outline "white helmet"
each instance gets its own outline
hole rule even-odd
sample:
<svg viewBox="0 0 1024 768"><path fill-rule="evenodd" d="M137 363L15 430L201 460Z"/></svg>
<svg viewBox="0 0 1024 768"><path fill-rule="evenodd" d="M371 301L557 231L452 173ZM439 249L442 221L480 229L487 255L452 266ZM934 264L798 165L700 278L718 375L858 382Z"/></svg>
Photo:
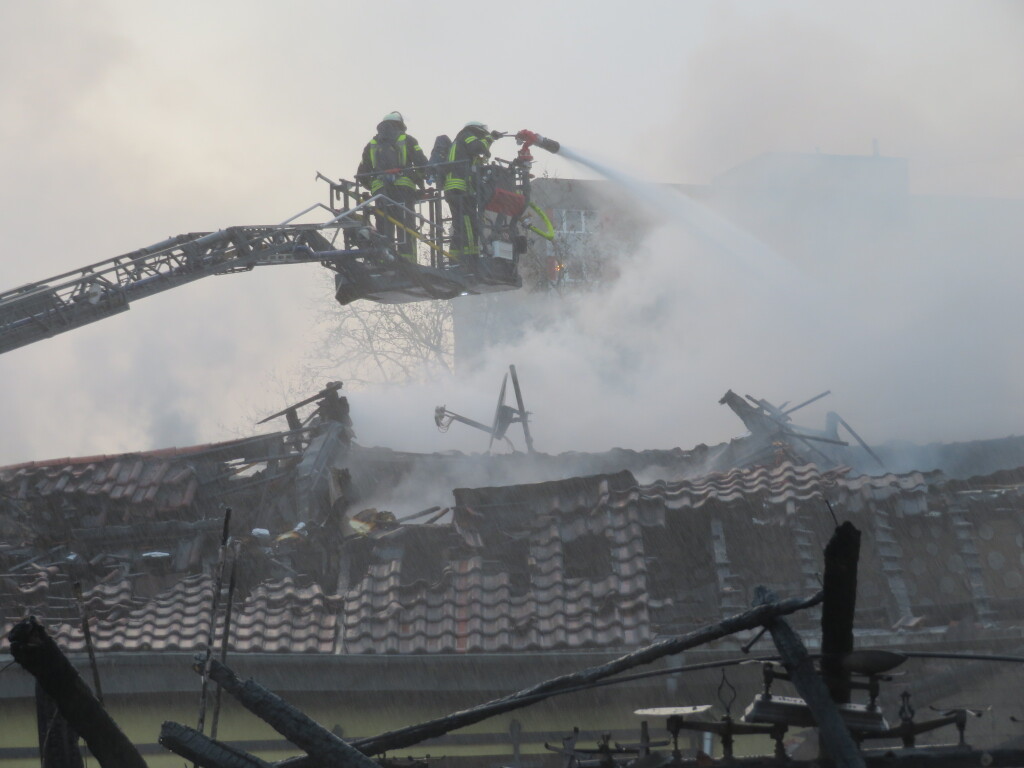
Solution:
<svg viewBox="0 0 1024 768"><path fill-rule="evenodd" d="M477 121L470 121L465 124L464 128L474 128L486 133L488 131L488 127L484 123Z"/></svg>
<svg viewBox="0 0 1024 768"><path fill-rule="evenodd" d="M402 115L399 111L394 111L389 113L383 117L382 122L387 122L392 121L404 124L404 120Z"/></svg>

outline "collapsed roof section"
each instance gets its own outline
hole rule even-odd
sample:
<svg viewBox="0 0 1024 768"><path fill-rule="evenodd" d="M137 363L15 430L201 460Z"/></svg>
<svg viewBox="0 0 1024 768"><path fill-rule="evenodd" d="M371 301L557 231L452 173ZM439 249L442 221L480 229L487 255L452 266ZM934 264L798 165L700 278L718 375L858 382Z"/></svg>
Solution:
<svg viewBox="0 0 1024 768"><path fill-rule="evenodd" d="M283 411L289 431L204 446L21 464L0 469L0 622L6 627L30 613L46 620L66 649L83 648L82 616L91 616L99 650L195 650L211 640L211 615L224 615L224 587L233 592L232 644L236 651L366 654L624 648L719 619L749 607L755 585L765 585L786 598L818 588L819 552L838 520L848 519L864 532L857 626L867 631L947 632L950 627L978 624L996 631L1023 616L1015 595L1023 584L1024 468L966 481L935 471L860 475L833 460L811 463L800 451L816 433L791 425L786 407L728 393L723 399L745 422L752 434L720 446L668 451L612 451L603 454L419 455L354 444L347 403L337 382ZM998 447L1007 456L1022 452L1020 440ZM303 421L296 409L316 403L315 410Z"/></svg>
<svg viewBox="0 0 1024 768"><path fill-rule="evenodd" d="M90 615L98 651L197 650L209 640L223 506L231 506L235 581L231 647L237 652L342 653L458 653L627 648L721 618L749 606L755 585L765 584L785 598L817 589L820 552L837 520L850 519L863 533L857 628L923 641L970 626L998 636L1024 617L1015 596L1024 579L1018 548L1024 537L1024 468L974 480L952 480L937 472L869 476L792 461L709 473L699 469L724 454L717 449L596 455L478 457L400 454L339 443L314 459L319 441L308 439L297 447L292 432L230 443L123 456L26 464L0 470L0 595L5 629L28 613L44 619L61 645L71 651L84 649L81 615ZM447 488L448 497L430 510L432 522L405 520L369 503L429 478ZM528 476L540 464L554 479L536 483L507 482L509 477ZM569 467L597 467L597 473L562 479ZM638 475L654 472L670 479L640 480Z"/></svg>

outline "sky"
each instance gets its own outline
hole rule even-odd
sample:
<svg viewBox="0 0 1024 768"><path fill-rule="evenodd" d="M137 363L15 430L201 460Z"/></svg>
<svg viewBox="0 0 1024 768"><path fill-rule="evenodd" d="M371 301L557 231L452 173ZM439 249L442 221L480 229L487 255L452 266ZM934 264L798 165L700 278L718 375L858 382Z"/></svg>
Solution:
<svg viewBox="0 0 1024 768"><path fill-rule="evenodd" d="M1011 0L874 2L583 2L495 4L375 2L181 2L171 5L121 0L0 2L5 44L0 50L0 287L11 288L126 253L176 234L282 221L328 195L315 176L350 177L380 117L397 108L424 147L472 119L509 132L528 127L641 182L704 183L764 152L881 153L907 160L914 195L1024 199L1024 6ZM537 447L547 451L685 447L728 440L742 429L716 400L729 387L777 401L797 401L831 388L829 403L871 440L943 441L1007 436L1024 432L1019 294L1022 244L992 239L981 220L935 257L887 246L808 273L811 287L783 310L754 272L737 266L755 256L697 238L684 211L676 211L624 260L623 279L594 298L569 302L565 322L496 353L475 377L408 388L349 392L360 442L414 450L484 450L486 438L465 429L439 436L432 422L433 407L445 401L474 418L490 413L505 365L515 362L535 417ZM128 312L0 356L0 464L200 444L250 434L257 420L292 401L296 375L315 340L314 315L331 299L322 267L302 264L208 279L136 302ZM567 178L598 176L592 169L538 152L537 172Z"/></svg>

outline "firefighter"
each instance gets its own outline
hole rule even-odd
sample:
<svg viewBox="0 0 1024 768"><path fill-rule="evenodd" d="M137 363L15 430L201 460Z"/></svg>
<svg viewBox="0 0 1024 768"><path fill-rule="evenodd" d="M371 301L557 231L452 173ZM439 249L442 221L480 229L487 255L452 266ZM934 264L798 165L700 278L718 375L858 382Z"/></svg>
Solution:
<svg viewBox="0 0 1024 768"><path fill-rule="evenodd" d="M417 140L406 132L406 126L402 114L396 111L386 115L378 125L376 134L365 147L356 177L373 195L382 194L390 199L376 202L379 212L376 218L377 232L398 245L399 254L415 264L416 258L416 240L412 234L394 226L388 216L410 230L416 231L416 221L413 210L423 183L422 172L416 169L428 163Z"/></svg>
<svg viewBox="0 0 1024 768"><path fill-rule="evenodd" d="M450 252L470 269L475 269L479 250L477 239L477 210L474 171L477 166L485 162L490 156L490 145L499 133L490 133L486 125L477 121L469 121L452 141L448 156L449 168L444 181L445 196L452 219L452 238Z"/></svg>

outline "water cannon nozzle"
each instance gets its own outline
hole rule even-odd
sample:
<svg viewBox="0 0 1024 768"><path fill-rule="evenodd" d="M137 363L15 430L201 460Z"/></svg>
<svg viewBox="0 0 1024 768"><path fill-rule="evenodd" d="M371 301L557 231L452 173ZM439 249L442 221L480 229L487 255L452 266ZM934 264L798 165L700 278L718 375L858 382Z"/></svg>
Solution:
<svg viewBox="0 0 1024 768"><path fill-rule="evenodd" d="M546 138L542 136L538 136L539 141L536 144L547 151L553 153L558 153L560 150L560 143L554 140Z"/></svg>
<svg viewBox="0 0 1024 768"><path fill-rule="evenodd" d="M532 131L524 129L520 131L516 134L516 141L526 147L531 145L535 145L551 153L558 153L560 149L560 144L556 141L545 137Z"/></svg>

